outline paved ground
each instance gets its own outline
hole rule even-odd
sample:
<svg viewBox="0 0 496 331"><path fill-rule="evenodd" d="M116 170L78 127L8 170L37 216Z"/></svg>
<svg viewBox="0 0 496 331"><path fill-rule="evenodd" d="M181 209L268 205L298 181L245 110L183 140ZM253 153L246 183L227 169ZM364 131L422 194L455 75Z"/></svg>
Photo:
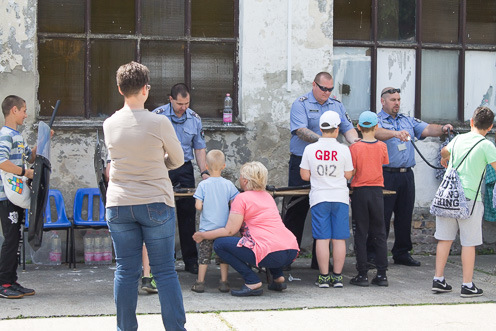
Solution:
<svg viewBox="0 0 496 331"><path fill-rule="evenodd" d="M434 294L430 291L435 261L434 256L416 256L422 263L422 267L408 267L391 264L388 273L390 286L386 288L372 286L365 288L349 285L349 279L355 275L354 258L347 258L344 273L345 285L343 289L321 289L313 285L318 271L309 269L310 259L299 258L287 275L299 280L288 281L288 289L282 293L267 291L264 283L264 295L260 297L240 298L218 292L217 287L219 271L215 263L207 273L207 290L202 295L189 290L196 277L182 270L182 262L177 263L187 316L187 329L192 330L264 330L270 328L289 330L300 330L327 329L338 327L349 329L367 328L404 329L462 329L469 326L475 329L496 330L496 319L490 317L496 307L496 255L477 256L474 282L485 291L482 297L466 299L460 297L461 269L459 256L451 256L446 271L447 281L455 287L452 293ZM28 265L25 272L19 272L19 282L36 289L37 295L17 300L1 300L0 330L81 330L93 327L98 330L115 329L115 309L112 296L114 266L86 266L79 264L77 270L70 270L64 265L56 267ZM138 307L140 330L161 330L160 309L157 295L151 295L140 292ZM242 279L231 269L229 278L232 287L241 287ZM261 274L261 278L265 283L265 274ZM476 305L461 305L469 303L480 303ZM39 319L35 317L59 317Z"/></svg>

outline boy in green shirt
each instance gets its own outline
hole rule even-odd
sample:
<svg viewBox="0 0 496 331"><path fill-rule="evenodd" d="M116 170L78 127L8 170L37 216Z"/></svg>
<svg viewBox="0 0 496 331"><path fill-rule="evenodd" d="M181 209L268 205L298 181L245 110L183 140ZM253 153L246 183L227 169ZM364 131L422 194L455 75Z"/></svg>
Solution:
<svg viewBox="0 0 496 331"><path fill-rule="evenodd" d="M441 150L441 165L450 168L453 164L458 165L462 159L475 144L482 139L483 141L476 145L458 169L460 179L469 207L473 212L469 218L462 220L445 217L436 217L436 228L435 237L438 241L436 256L436 268L433 282L432 291L436 293L449 292L453 289L446 281L444 277L444 271L452 243L459 229L460 232L460 240L462 247L461 259L462 261L463 283L461 287L461 297L468 297L482 296L483 291L475 286L472 280L475 261L475 246L482 244L482 220L484 208L480 193L476 194L487 164L491 164L496 170L496 147L488 140L483 137L493 128L494 114L488 107L477 107L470 121L471 131L457 137ZM446 165L452 153L454 157L452 164Z"/></svg>

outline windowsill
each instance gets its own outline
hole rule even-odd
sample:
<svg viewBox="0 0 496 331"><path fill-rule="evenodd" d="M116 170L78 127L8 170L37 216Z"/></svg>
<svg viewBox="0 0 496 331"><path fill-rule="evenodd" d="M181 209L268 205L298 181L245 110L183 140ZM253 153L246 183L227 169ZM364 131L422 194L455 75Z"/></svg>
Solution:
<svg viewBox="0 0 496 331"><path fill-rule="evenodd" d="M56 118L52 128L55 130L90 130L101 129L104 121L107 118L95 118L91 119L75 118ZM246 126L239 122L233 122L231 126L224 126L220 119L210 119L202 119L202 123L204 131L237 132L242 132L246 131ZM38 118L39 121L43 121L48 124L50 117L43 116ZM37 129L39 123L37 122L33 124L33 129Z"/></svg>
<svg viewBox="0 0 496 331"><path fill-rule="evenodd" d="M231 132L242 132L246 131L246 126L239 122L233 122L232 125L228 126L223 125L223 124L222 120L218 119L204 119L206 118L202 119L202 124L204 131L210 131Z"/></svg>
<svg viewBox="0 0 496 331"><path fill-rule="evenodd" d="M101 129L104 121L107 118L98 118L86 119L79 117L70 118L68 117L56 117L52 127L55 131L60 130L90 130ZM51 118L46 116L41 116L37 118L39 121L43 121L48 124ZM33 123L33 128L37 130L38 122Z"/></svg>

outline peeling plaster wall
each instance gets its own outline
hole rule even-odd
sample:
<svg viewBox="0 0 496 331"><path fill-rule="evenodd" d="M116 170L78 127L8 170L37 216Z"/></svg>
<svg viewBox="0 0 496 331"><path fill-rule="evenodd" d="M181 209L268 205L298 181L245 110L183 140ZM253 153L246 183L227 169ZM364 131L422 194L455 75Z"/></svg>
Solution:
<svg viewBox="0 0 496 331"><path fill-rule="evenodd" d="M333 37L332 30L333 2L324 0L297 1L293 0L240 0L239 95L240 121L247 127L245 132L206 130L207 149L220 149L225 152L227 159L226 177L236 182L240 166L245 162L257 160L265 164L269 171L269 184L284 187L287 183L287 168L289 157L289 116L291 104L301 95L311 90L311 84L316 73L323 71L332 72ZM26 98L29 116L22 131L31 147L36 143L35 125L39 106L37 98L38 78L37 66L36 25L37 0L0 0L0 95L2 99L9 94L16 94ZM51 160L52 164L51 187L62 190L66 203L68 215L72 216L73 195L78 187L97 187L93 167L93 158L96 129L65 129L55 127L56 134L52 140ZM392 50L378 51L378 63L384 63L385 75L378 77L378 87L391 84L402 88L403 110L408 113L413 112L414 89L414 62L409 50ZM496 99L494 84L494 54L467 52L467 59L473 57L485 62L492 69L488 70L467 65L468 77L477 77L470 81L482 85L489 91L484 96L471 88L472 84L466 84L466 113L484 98L493 106ZM433 171L418 156L415 171L417 184L416 207L423 208L428 206L438 184ZM439 139L430 138L417 144L428 160L434 160L439 149ZM287 46L288 5L292 1L290 53ZM287 73L288 53L291 57L291 83L287 84Z"/></svg>
<svg viewBox="0 0 496 331"><path fill-rule="evenodd" d="M287 91L288 87L286 79L288 56L287 46L288 0L274 0L272 1L240 1L240 99L241 119L248 129L245 134L222 134L223 138L218 135L209 136L207 147L216 146L215 140L220 138L227 140L228 156L235 158L228 166L239 168L242 163L252 160L258 160L265 164L269 171L269 183L279 186L287 184L287 163L289 159L289 112L292 102L301 95L311 90L311 82L318 71L332 71L331 56L333 47L332 32L332 1L292 1L292 10L291 71L291 92Z"/></svg>
<svg viewBox="0 0 496 331"><path fill-rule="evenodd" d="M36 140L31 137L32 131L30 128L35 119L37 75L35 71L36 65L36 1L32 0L0 0L0 91L0 95L2 102L6 95L14 94L18 95L26 100L28 111L28 118L25 122L25 126L24 130L29 137L28 141L31 143ZM0 116L2 126L4 123L4 117Z"/></svg>

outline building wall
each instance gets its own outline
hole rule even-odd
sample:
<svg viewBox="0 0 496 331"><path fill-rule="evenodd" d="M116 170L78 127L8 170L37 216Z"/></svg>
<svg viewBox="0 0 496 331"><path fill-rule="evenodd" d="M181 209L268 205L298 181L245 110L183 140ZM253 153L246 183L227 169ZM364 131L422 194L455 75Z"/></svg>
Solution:
<svg viewBox="0 0 496 331"><path fill-rule="evenodd" d="M336 72L333 68L332 1L319 0L307 1L275 0L257 1L240 0L240 41L239 52L240 120L245 127L245 131L225 131L206 126L207 149L220 149L226 152L227 160L226 177L236 182L239 167L247 161L258 160L265 164L269 171L269 184L285 187L287 183L287 165L289 157L289 111L293 101L310 90L314 75L320 71ZM36 64L37 49L36 42L36 0L0 0L0 95L2 99L9 94L16 94L26 98L29 116L23 129L24 134L30 146L36 143L36 127L39 104L37 99L38 75ZM51 187L60 189L64 195L69 216L72 216L73 195L78 187L97 187L93 167L93 155L97 129L101 129L101 121L75 121L71 126L54 125L56 133L52 141L51 161L52 165ZM438 185L434 171L418 158L418 164L415 170L417 185L416 208L427 208ZM430 138L417 144L428 160L434 160L439 150L439 140ZM408 75L403 71L398 78L407 81ZM401 64L392 64L390 75ZM290 25L291 38L288 45L288 21ZM412 103L403 105L408 110L414 109ZM288 60L290 71L288 76Z"/></svg>

